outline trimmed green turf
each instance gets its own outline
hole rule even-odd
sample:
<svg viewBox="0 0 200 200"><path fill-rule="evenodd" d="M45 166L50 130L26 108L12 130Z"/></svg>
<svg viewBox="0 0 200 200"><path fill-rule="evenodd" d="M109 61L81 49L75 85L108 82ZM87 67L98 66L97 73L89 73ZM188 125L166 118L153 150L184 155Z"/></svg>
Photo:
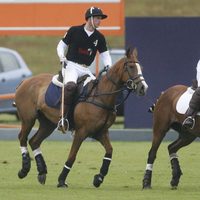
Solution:
<svg viewBox="0 0 200 200"><path fill-rule="evenodd" d="M56 199L61 200L94 200L98 199L107 200L131 200L178 200L199 199L200 193L199 171L200 167L199 160L199 155L200 143L194 143L187 147L180 150L180 162L184 174L182 177L178 190L170 190L169 184L171 177L171 171L168 157L167 148L168 143L163 143L160 147L154 167L154 171L152 183L153 190L141 191L142 182L147 156L150 146L150 142L113 142L114 151L113 158L109 173L101 187L97 189L92 186L93 175L98 172L103 158L104 152L99 143L85 142L81 148L74 166L69 176L69 189L56 189L57 178L67 157L71 143L67 142L45 142L42 146L43 153L48 167L47 181L45 186L40 185L37 181L37 173L34 160L32 163L32 169L28 177L23 180L18 179L17 173L21 165L21 158L18 141L0 141L0 200L52 200ZM2 46L15 49L21 53L34 75L45 72L56 73L60 68L59 61L56 52L56 45L62 36L53 37L23 36L6 36L0 38L0 46ZM200 16L200 0L125 0L125 16ZM124 37L107 37L109 46L113 48L120 47L124 47Z"/></svg>
<svg viewBox="0 0 200 200"><path fill-rule="evenodd" d="M44 186L39 184L37 180L37 173L34 159L32 162L32 168L29 174L25 179L21 180L17 177L17 173L21 166L21 158L18 141L0 141L0 200L12 199L19 200L34 200L38 199L45 200L57 199L61 200L67 199L74 200L78 199L85 200L92 200L97 199L108 200L106 199L125 200L133 199L140 200L154 200L170 200L199 199L200 194L199 171L200 166L199 161L199 155L200 143L196 142L187 147L182 149L179 153L181 166L184 174L181 179L178 190L171 190L169 184L171 177L171 172L170 163L168 158L167 147L169 143L165 142L160 147L154 167L154 171L152 183L153 190L142 190L142 182L146 161L148 151L150 147L150 142L113 142L114 153L109 173L100 188L94 188L92 184L93 176L99 171L104 153L102 146L96 142L84 142L80 150L75 163L69 175L68 180L69 188L65 189L61 189L56 187L58 176L68 155L71 143L66 141L61 142L49 141L45 141L42 147L43 154L48 168L47 180Z"/></svg>

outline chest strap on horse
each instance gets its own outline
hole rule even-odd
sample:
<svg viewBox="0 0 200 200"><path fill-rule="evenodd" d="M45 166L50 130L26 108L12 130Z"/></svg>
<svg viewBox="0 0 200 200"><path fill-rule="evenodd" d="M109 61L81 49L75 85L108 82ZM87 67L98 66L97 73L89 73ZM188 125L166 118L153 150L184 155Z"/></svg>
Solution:
<svg viewBox="0 0 200 200"><path fill-rule="evenodd" d="M126 95L121 101L121 102L115 105L116 110L117 108L118 107L126 101L132 90L131 89L127 89L129 90L125 90L128 91ZM124 90L123 89L123 91L124 91Z"/></svg>
<svg viewBox="0 0 200 200"><path fill-rule="evenodd" d="M108 106L106 105L93 100L87 100L84 102L89 103L90 103L96 106L101 108L112 112L116 112L116 111L115 107Z"/></svg>

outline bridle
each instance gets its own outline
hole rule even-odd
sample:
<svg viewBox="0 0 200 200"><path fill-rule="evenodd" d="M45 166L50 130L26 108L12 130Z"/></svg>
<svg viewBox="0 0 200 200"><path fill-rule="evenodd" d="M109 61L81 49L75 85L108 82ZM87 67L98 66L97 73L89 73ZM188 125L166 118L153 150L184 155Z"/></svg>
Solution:
<svg viewBox="0 0 200 200"><path fill-rule="evenodd" d="M143 73L137 73L139 74L134 77L131 77L130 70L130 68L126 63L125 67L129 76L129 78L126 82L126 87L129 89L131 89L135 91L137 88L138 83L142 82L143 80L144 82L144 78L142 74ZM137 67L141 68L138 62L133 63L137 66L138 64L139 66Z"/></svg>
<svg viewBox="0 0 200 200"><path fill-rule="evenodd" d="M125 84L125 86L126 86L128 90L133 90L134 92L137 88L138 83L142 82L143 81L144 81L143 75L141 73L136 75L137 76L133 77L131 76L130 67L128 64L130 63L132 64L139 65L139 63L137 62L130 61L126 61L124 64L124 72L128 71L127 72L129 77ZM118 86L118 83L112 79L109 75L109 71L107 71L106 74L107 79L111 81L114 85Z"/></svg>
<svg viewBox="0 0 200 200"><path fill-rule="evenodd" d="M139 65L138 62L128 61L126 61L123 66L124 70L123 73L127 71L129 77L125 84L119 89L112 92L100 93L96 93L92 95L87 96L90 97L95 97L113 95L119 93L123 91L128 91L126 95L121 101L121 102L113 107L107 106L96 101L94 99L90 100L86 99L85 103L91 103L97 106L107 110L114 111L116 112L116 108L120 105L125 102L131 92L136 90L137 88L138 83L142 82L144 79L141 73L139 73L134 77L131 76L130 68L129 64L131 63L132 64ZM103 72L106 72L106 76L108 80L112 82L114 85L118 87L119 85L119 83L112 79L109 73L110 73L110 70L107 68L105 68L101 71L100 71L99 75L96 80L95 86L93 87L94 89L100 80Z"/></svg>

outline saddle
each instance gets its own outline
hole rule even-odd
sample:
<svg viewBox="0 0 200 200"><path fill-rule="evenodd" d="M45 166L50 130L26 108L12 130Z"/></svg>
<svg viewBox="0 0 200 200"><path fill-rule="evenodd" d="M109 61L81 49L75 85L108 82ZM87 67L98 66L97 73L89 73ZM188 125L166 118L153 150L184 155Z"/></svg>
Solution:
<svg viewBox="0 0 200 200"><path fill-rule="evenodd" d="M185 114L187 110L189 107L189 103L195 90L194 90L190 87L188 87L186 91L181 95L177 102L176 107L176 111L181 114Z"/></svg>
<svg viewBox="0 0 200 200"><path fill-rule="evenodd" d="M68 120L70 121L70 125L69 130L72 130L74 122L73 121L73 115L74 109L78 102L85 101L92 91L95 85L96 85L95 81L91 79L92 78L88 75L86 75L81 77L77 80L77 92L74 98L74 104L70 106L69 111L67 115ZM61 105L62 88L63 84L63 80L61 72L58 72L60 73L54 76L53 77L51 82L49 85L45 94L45 102L48 106L56 109L60 109Z"/></svg>
<svg viewBox="0 0 200 200"><path fill-rule="evenodd" d="M186 91L181 95L177 102L176 107L176 111L181 114L185 114L189 107L190 99L191 101L192 96L197 88L198 87L198 83L196 79L194 79L193 78L191 87L188 87ZM199 115L198 112L197 114Z"/></svg>
<svg viewBox="0 0 200 200"><path fill-rule="evenodd" d="M181 95L177 102L176 107L176 111L181 114L185 114L189 107L189 104L193 94L195 91L193 87L188 87L186 91ZM197 115L200 115L200 112L198 112Z"/></svg>

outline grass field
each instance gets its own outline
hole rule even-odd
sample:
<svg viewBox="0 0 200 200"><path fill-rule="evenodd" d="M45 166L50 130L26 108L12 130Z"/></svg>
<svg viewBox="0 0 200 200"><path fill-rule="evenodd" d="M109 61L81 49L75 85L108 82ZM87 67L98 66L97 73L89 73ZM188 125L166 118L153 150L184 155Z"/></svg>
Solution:
<svg viewBox="0 0 200 200"><path fill-rule="evenodd" d="M166 146L170 143L164 142L160 147L154 167L154 171L152 183L153 190L142 190L142 182L146 161L147 153L150 147L150 142L113 142L114 153L109 173L100 188L94 188L92 184L93 177L99 170L104 153L104 151L100 144L96 142L84 142L80 150L75 163L69 175L68 180L69 188L65 189L56 188L57 178L62 168L68 154L71 143L65 142L45 141L42 147L43 154L46 159L46 163L48 168L47 180L45 185L40 185L37 181L37 173L34 159L32 162L32 168L28 176L22 180L18 179L17 174L21 166L21 158L18 141L0 141L0 200L12 199L19 200L34 200L38 199L45 200L52 200L57 199L62 200L66 199L75 200L92 200L96 199L109 200L128 200L132 199L137 200L178 200L199 199L200 194L199 169L200 169L199 156L200 142L195 142L179 152L179 158L183 173L178 190L171 190L169 184L171 177L171 170Z"/></svg>
<svg viewBox="0 0 200 200"><path fill-rule="evenodd" d="M44 187L37 182L37 173L34 159L32 162L32 169L27 177L23 180L18 179L17 174L21 166L21 156L18 141L0 141L0 200L55 200L80 200L102 200L131 200L186 200L190 199L195 200L200 198L200 184L199 180L200 174L200 166L199 157L200 143L196 142L181 150L179 154L183 173L178 190L171 190L169 184L171 177L171 172L170 163L168 158L167 147L169 143L165 142L160 147L154 167L154 171L152 183L153 189L142 191L142 182L147 156L150 146L150 142L113 142L114 151L113 158L109 173L101 187L97 189L92 186L92 182L94 174L98 173L104 153L103 149L97 142L87 142L83 143L73 168L68 178L69 189L60 189L56 188L57 178L67 157L71 143L66 141L61 142L45 141L42 146L42 150L48 167L47 181ZM21 36L11 37L5 36L0 38L0 46L2 46L15 49L21 53L31 70L36 74L45 72L56 73L59 69L59 63L56 51L56 45L62 36L51 37L29 36ZM125 15L138 17L145 16L157 17L158 16L200 16L200 0L125 0ZM109 47L114 48L123 48L125 39L124 36L120 37L107 37ZM4 116L0 119L0 123L5 123L8 116ZM18 123L15 118L11 118L11 123Z"/></svg>

